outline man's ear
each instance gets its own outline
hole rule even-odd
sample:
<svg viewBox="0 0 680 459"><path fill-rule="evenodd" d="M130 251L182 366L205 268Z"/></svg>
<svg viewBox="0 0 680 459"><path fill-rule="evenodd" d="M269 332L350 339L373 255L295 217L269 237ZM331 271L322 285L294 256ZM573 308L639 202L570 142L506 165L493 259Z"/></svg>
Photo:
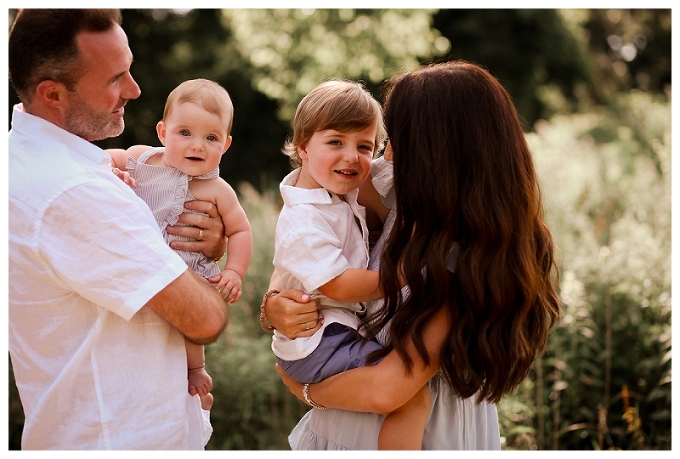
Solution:
<svg viewBox="0 0 680 459"><path fill-rule="evenodd" d="M166 128L165 124L163 120L162 120L157 123L156 128L157 134L160 141L163 146L165 146L164 140L166 135Z"/></svg>
<svg viewBox="0 0 680 459"><path fill-rule="evenodd" d="M37 85L34 97L39 99L40 103L51 108L61 109L67 100L66 93L68 92L64 84L51 80L43 80Z"/></svg>

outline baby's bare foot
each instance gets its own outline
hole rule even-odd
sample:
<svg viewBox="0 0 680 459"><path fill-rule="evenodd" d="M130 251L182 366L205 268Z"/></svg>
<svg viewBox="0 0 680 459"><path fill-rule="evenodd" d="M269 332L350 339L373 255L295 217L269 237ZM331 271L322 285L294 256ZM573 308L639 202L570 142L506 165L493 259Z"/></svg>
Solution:
<svg viewBox="0 0 680 459"><path fill-rule="evenodd" d="M188 381L189 385L188 387L190 395L198 394L200 396L204 396L208 394L212 389L212 380L208 373L206 372L204 368L200 368L196 369L188 370Z"/></svg>
<svg viewBox="0 0 680 459"><path fill-rule="evenodd" d="M204 396L199 396L201 401L201 406L203 410L210 411L211 408L213 403L213 395L210 393L208 393Z"/></svg>

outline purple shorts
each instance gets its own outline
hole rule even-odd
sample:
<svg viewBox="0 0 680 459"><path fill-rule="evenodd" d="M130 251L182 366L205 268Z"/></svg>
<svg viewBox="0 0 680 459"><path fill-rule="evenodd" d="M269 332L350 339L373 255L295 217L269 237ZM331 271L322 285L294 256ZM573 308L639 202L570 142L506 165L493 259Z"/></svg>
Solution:
<svg viewBox="0 0 680 459"><path fill-rule="evenodd" d="M333 323L325 328L321 341L316 349L308 356L303 359L292 361L287 361L277 358L278 363L288 376L301 383L315 383L347 370L366 365L366 359L369 354L383 348L375 339L364 343L358 338L356 330L339 323Z"/></svg>

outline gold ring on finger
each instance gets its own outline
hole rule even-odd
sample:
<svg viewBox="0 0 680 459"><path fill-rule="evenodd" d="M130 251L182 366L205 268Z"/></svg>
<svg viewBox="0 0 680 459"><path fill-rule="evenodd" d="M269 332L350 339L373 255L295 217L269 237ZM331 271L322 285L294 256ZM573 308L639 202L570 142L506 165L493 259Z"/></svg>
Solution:
<svg viewBox="0 0 680 459"><path fill-rule="evenodd" d="M197 238L197 241L202 241L204 235L204 231L203 229L199 229L199 233Z"/></svg>

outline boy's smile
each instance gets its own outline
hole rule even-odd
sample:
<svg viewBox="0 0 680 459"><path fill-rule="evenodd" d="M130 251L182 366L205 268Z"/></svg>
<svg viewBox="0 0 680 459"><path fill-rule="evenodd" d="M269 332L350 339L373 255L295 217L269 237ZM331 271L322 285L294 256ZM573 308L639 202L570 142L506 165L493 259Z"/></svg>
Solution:
<svg viewBox="0 0 680 459"><path fill-rule="evenodd" d="M370 126L359 131L342 132L330 129L315 132L306 145L298 147L300 157L302 161L302 168L296 184L297 187L312 189L317 188L324 188L339 195L343 195L358 188L365 180L369 174L375 146L376 126Z"/></svg>

